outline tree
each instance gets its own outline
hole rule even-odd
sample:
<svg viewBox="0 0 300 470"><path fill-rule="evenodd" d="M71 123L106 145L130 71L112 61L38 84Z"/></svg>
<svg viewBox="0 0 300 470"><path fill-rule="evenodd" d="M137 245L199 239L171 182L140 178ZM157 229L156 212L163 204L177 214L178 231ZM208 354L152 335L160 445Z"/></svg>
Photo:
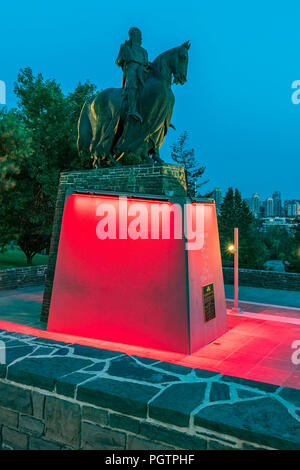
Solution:
<svg viewBox="0 0 300 470"><path fill-rule="evenodd" d="M242 199L241 194L237 189L229 188L225 196L220 209L218 220L221 250L223 263L232 265L232 254L228 252L228 246L233 243L233 235L235 227L239 228L239 258L240 266L256 269L261 269L266 261L268 253L262 239L262 235L257 229L254 218L246 203Z"/></svg>
<svg viewBox="0 0 300 470"><path fill-rule="evenodd" d="M75 90L67 96L64 95L59 84L54 80L44 79L42 73L34 76L31 68L20 69L17 81L14 88L17 97L20 116L28 129L32 131L33 139L33 145L35 153L41 155L43 159L47 162L47 167L55 168L59 171L63 171L74 168L74 166L79 168L80 161L77 154L76 142L77 138L77 124L81 108L86 100L95 93L96 87L88 82L84 84L79 83Z"/></svg>
<svg viewBox="0 0 300 470"><path fill-rule="evenodd" d="M4 191L14 186L14 182L13 175L19 173L21 163L32 153L31 144L31 137L20 118L14 110L7 111L5 108L0 111L0 203L3 203Z"/></svg>
<svg viewBox="0 0 300 470"><path fill-rule="evenodd" d="M193 197L201 197L199 191L200 187L208 182L207 180L203 182L200 180L206 168L205 166L202 166L196 161L194 149L190 149L186 148L187 146L188 135L187 131L184 131L177 141L170 146L171 150L171 156L174 161L180 165L184 167L186 175L187 185L187 192L188 196Z"/></svg>
<svg viewBox="0 0 300 470"><path fill-rule="evenodd" d="M31 154L31 136L20 119L15 110L7 111L5 108L0 111L0 248L1 252L5 251L5 247L12 239L16 238L16 232L15 227L9 224L6 216L8 209L8 204L9 198L16 184L16 177L20 171L20 167Z"/></svg>
<svg viewBox="0 0 300 470"><path fill-rule="evenodd" d="M290 253L288 257L288 263L289 261L288 270L290 271L300 273L300 220L298 219L296 227L293 229L292 240L292 244Z"/></svg>
<svg viewBox="0 0 300 470"><path fill-rule="evenodd" d="M48 246L50 237L56 197L56 189L58 177L58 173L56 169L47 168L45 161L40 155L34 153L30 158L23 162L19 172L15 177L15 187L8 191L6 203L2 211L2 217L12 232L16 234L16 242L26 255L28 266L32 263L33 256Z"/></svg>
<svg viewBox="0 0 300 470"><path fill-rule="evenodd" d="M236 189L235 191L230 187L227 192L225 196L222 204L220 209L219 222L219 228L223 237L230 240L232 239L233 229L237 227L244 233L249 232L251 226L253 225L254 221L253 217L249 209L243 200L242 200L240 192Z"/></svg>
<svg viewBox="0 0 300 470"><path fill-rule="evenodd" d="M74 91L70 93L66 98L66 103L69 107L68 114L71 127L69 134L70 141L69 145L72 150L76 156L75 158L71 159L71 169L90 169L92 166L92 160L90 154L82 152L80 156L77 155L77 147L76 145L78 129L78 121L82 107L85 101L90 98L96 93L97 89L96 85L92 84L88 81L82 84L80 81Z"/></svg>
<svg viewBox="0 0 300 470"><path fill-rule="evenodd" d="M95 86L88 83L78 85L74 92L66 96L62 92L60 85L54 80L45 80L41 74L34 76L30 67L20 71L15 87L15 91L18 101L18 117L27 131L31 136L31 152L30 157L21 161L16 175L14 188L7 191L6 204L1 211L1 219L9 226L11 231L16 234L16 241L27 257L27 263L31 265L33 256L49 245L55 206L57 189L60 171L82 168L82 163L78 158L76 146L77 132L77 124L80 110L85 100L95 92Z"/></svg>
<svg viewBox="0 0 300 470"><path fill-rule="evenodd" d="M269 259L274 260L280 260L284 262L288 260L292 251L293 247L293 235L288 232L284 227L276 227L268 228L266 232L264 232L263 236L264 242L269 252Z"/></svg>

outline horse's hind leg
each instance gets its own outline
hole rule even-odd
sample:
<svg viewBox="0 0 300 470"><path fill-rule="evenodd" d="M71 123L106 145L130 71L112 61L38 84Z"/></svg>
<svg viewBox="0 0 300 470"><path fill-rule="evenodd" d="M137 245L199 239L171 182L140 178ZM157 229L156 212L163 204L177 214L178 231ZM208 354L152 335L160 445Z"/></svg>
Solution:
<svg viewBox="0 0 300 470"><path fill-rule="evenodd" d="M155 149L155 150L152 156L153 160L158 163L164 163L164 162L160 157L159 150Z"/></svg>
<svg viewBox="0 0 300 470"><path fill-rule="evenodd" d="M122 166L122 165L119 161L115 159L113 155L110 154L108 158L108 162L113 166Z"/></svg>
<svg viewBox="0 0 300 470"><path fill-rule="evenodd" d="M93 168L97 168L100 166L101 154L99 151L99 149L97 149L99 140L100 132L97 132L96 136L95 137L92 141L90 145L90 153L93 159Z"/></svg>
<svg viewBox="0 0 300 470"><path fill-rule="evenodd" d="M147 154L143 154L142 157L143 161L146 163L153 163L153 159L148 155Z"/></svg>
<svg viewBox="0 0 300 470"><path fill-rule="evenodd" d="M164 161L160 158L159 147L155 145L154 141L151 139L150 138L148 155L151 155L152 159L152 163L155 162L160 163L164 163Z"/></svg>
<svg viewBox="0 0 300 470"><path fill-rule="evenodd" d="M147 142L145 142L143 146L141 148L139 152L139 154L143 162L148 163L153 163L153 161L149 154L149 143Z"/></svg>
<svg viewBox="0 0 300 470"><path fill-rule="evenodd" d="M90 103L86 101L81 111L80 116L78 123L78 131L77 146L78 154L80 155L84 152L89 152L90 148L90 144L92 140L92 130L88 112L88 110Z"/></svg>

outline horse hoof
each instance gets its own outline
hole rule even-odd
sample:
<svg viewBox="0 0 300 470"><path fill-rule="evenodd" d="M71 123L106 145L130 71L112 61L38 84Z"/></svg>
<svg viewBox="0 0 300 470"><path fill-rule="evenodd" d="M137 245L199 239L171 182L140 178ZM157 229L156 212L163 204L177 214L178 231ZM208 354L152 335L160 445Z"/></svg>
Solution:
<svg viewBox="0 0 300 470"><path fill-rule="evenodd" d="M153 159L155 162L161 164L165 162L157 155L153 155Z"/></svg>

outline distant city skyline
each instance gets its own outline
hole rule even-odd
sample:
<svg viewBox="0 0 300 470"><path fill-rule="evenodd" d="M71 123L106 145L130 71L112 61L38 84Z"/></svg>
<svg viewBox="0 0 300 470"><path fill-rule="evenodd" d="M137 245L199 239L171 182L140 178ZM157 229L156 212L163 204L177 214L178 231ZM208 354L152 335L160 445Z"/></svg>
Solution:
<svg viewBox="0 0 300 470"><path fill-rule="evenodd" d="M243 193L237 185L232 185L233 189L238 189L241 193L243 199L251 198L254 194L258 194L261 200L265 200L269 197L272 197L272 193L273 195L278 190L281 194L281 199L282 201L287 200L300 200L300 185L298 191L296 191L295 197L284 197L284 193L279 189L274 189L269 193L266 192L262 193L259 192L254 190L247 193ZM220 186L216 186L213 188L209 190L211 191L215 191L215 189L221 189L222 195L224 197L228 190L230 186L229 184L229 186L224 189L226 190L223 190ZM203 187L203 192L207 190Z"/></svg>
<svg viewBox="0 0 300 470"><path fill-rule="evenodd" d="M257 218L267 217L272 218L296 218L300 218L300 199L292 198L294 199L283 199L279 190L275 190L272 194L267 196L266 198L262 198L257 192L253 192L251 197L245 197L241 194L242 198L246 203L253 215ZM217 213L220 213L221 206L224 198L227 192L223 193L221 188L216 187L212 192L212 196L216 203Z"/></svg>

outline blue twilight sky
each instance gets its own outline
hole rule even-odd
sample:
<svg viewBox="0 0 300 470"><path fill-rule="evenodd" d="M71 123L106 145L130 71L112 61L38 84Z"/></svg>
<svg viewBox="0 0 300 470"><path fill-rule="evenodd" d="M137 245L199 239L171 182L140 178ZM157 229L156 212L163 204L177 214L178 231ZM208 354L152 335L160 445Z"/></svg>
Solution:
<svg viewBox="0 0 300 470"><path fill-rule="evenodd" d="M176 101L172 121L178 131L170 130L161 150L162 157L169 162L169 146L185 128L190 134L190 145L194 147L199 161L207 167L206 176L210 181L206 186L207 190L218 186L224 191L231 185L240 189L245 198L257 191L264 199L276 189L281 190L283 199L300 198L300 105L291 104L292 82L300 79L300 1L238 0L195 1L169 0L99 1L55 0L50 1L16 0L0 4L0 26L1 51L0 80L5 80L7 87L7 106L15 106L13 84L21 67L32 66L34 73L42 72L46 78L55 78L60 82L64 93L73 90L79 80L89 79L100 88L117 87L121 85L121 70L114 64L120 45L126 38L130 26L138 26L143 32L143 44L152 60L161 52L191 39L188 80L184 86L173 86Z"/></svg>

